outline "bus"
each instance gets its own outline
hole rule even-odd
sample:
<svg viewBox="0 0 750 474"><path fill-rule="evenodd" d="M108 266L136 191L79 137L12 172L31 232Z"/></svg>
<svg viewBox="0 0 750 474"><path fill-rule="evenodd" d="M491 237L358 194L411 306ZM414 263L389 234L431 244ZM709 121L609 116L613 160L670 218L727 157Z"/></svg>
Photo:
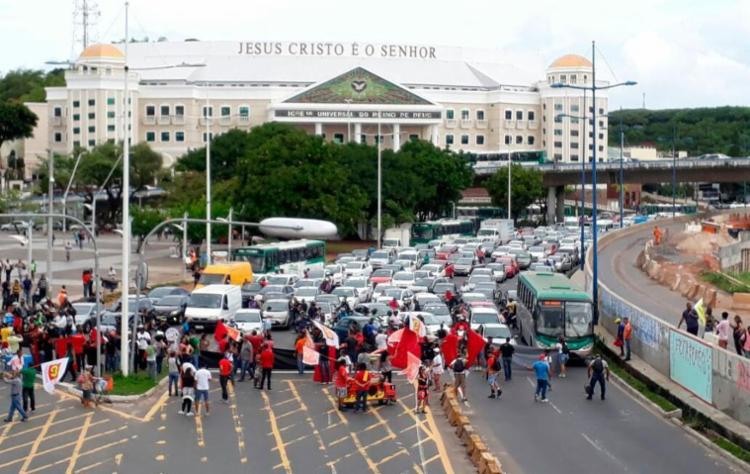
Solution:
<svg viewBox="0 0 750 474"><path fill-rule="evenodd" d="M469 236L474 237L475 228L474 223L470 220L447 220L443 220L420 222L414 223L411 228L410 245L427 243L433 240L440 239L446 236Z"/></svg>
<svg viewBox="0 0 750 474"><path fill-rule="evenodd" d="M545 272L522 272L518 280L517 297L522 306L518 307L518 322L522 337L529 346L548 349L552 349L558 341L559 336L564 336L567 344L572 354L583 358L590 354L594 343L592 298L581 288L572 283L568 278L561 274Z"/></svg>
<svg viewBox="0 0 750 474"><path fill-rule="evenodd" d="M231 257L232 261L245 261L250 262L254 274L256 278L260 275L280 272L281 273L303 276L305 269L325 266L326 246L324 241L303 239L265 243L233 249Z"/></svg>

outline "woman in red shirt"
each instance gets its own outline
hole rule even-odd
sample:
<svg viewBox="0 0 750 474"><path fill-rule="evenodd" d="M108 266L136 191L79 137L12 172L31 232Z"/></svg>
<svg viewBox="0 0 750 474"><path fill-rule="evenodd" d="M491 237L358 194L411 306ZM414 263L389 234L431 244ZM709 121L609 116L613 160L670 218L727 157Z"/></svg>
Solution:
<svg viewBox="0 0 750 474"><path fill-rule="evenodd" d="M272 371L274 364L274 356L273 351L271 346L265 345L260 355L261 375L260 383L254 388L262 389L265 381L267 380L267 389L271 391L271 379Z"/></svg>
<svg viewBox="0 0 750 474"><path fill-rule="evenodd" d="M348 394L347 390L349 381L348 370L345 359L341 358L336 361L335 370L335 378L334 382L335 384L336 396L338 400L338 409L342 411L346 409L343 402Z"/></svg>

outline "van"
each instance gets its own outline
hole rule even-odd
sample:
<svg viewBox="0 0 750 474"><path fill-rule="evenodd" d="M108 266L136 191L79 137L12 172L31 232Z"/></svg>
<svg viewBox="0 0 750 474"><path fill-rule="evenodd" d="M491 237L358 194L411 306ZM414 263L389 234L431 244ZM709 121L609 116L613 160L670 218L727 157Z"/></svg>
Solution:
<svg viewBox="0 0 750 474"><path fill-rule="evenodd" d="M214 284L223 285L227 284L240 286L253 281L253 273L252 268L249 262L232 262L228 263L224 263L207 265L202 271L200 279L196 288L200 288L205 286Z"/></svg>
<svg viewBox="0 0 750 474"><path fill-rule="evenodd" d="M236 312L242 307L242 298L240 286L231 285L211 284L199 289L194 290L190 296L185 311L185 318L193 329L204 330L215 327L216 323L222 319L226 321L234 319Z"/></svg>

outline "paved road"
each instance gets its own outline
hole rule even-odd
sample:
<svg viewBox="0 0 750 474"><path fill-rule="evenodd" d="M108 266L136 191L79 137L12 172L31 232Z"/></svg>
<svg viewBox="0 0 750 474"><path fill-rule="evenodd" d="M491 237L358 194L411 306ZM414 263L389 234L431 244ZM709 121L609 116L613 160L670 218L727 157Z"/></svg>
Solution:
<svg viewBox="0 0 750 474"><path fill-rule="evenodd" d="M677 324L684 309L686 300L678 293L674 292L652 280L641 270L635 266L636 259L646 242L651 238L652 226L644 226L640 232L615 241L611 243L599 252L599 279L612 291L629 301L637 301L640 307L662 319L673 324ZM669 229L671 233L680 232L682 225L676 224L666 225L660 221L660 227Z"/></svg>
<svg viewBox="0 0 750 474"><path fill-rule="evenodd" d="M249 382L239 383L230 393L230 404L219 403L220 390L216 381L211 392L212 408L209 416L186 417L178 414L178 399L160 394L138 404L103 406L91 411L84 410L78 401L66 395L50 396L37 387L38 409L27 423L15 422L0 427L0 473L31 472L60 473L64 472L121 473L193 472L306 473L364 472L387 473L437 473L470 472L468 462L452 437L451 429L441 416L415 416L411 410L411 389L404 380L396 380L401 397L397 405L375 407L366 414L341 413L337 410L329 388L294 374L276 374L272 392L258 391ZM5 404L8 387L0 383L0 400Z"/></svg>

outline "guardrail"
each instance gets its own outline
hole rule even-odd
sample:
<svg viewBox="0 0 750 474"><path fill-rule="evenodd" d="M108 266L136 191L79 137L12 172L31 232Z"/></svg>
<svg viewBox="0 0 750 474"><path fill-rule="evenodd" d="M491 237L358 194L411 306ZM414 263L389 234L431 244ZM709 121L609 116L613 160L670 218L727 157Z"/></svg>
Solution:
<svg viewBox="0 0 750 474"><path fill-rule="evenodd" d="M674 164L675 169L691 169L740 168L750 168L750 158L734 158L732 159L678 159ZM621 164L624 171L637 170L650 170L659 169L670 170L674 167L671 158L655 161L628 161ZM520 162L516 164L533 166L544 172L581 172L582 165L575 163L550 163L540 164L533 162ZM494 162L486 161L478 161L473 166L475 172L479 174L492 173L507 166L507 160ZM597 172L619 171L621 165L619 161L597 162ZM590 163L583 165L586 172L590 172L592 167Z"/></svg>
<svg viewBox="0 0 750 474"><path fill-rule="evenodd" d="M632 303L599 281L599 321L612 335L617 333L616 319L628 317L633 327L632 352L661 374L677 383L703 401L717 408L735 420L750 426L750 370L750 361L736 354L709 344L701 339L681 330ZM632 226L623 230L609 233L600 239L599 248L603 249L614 240L636 233L651 223ZM591 254L586 263L586 285L589 290L592 285ZM687 216L675 220L680 222L693 219Z"/></svg>

